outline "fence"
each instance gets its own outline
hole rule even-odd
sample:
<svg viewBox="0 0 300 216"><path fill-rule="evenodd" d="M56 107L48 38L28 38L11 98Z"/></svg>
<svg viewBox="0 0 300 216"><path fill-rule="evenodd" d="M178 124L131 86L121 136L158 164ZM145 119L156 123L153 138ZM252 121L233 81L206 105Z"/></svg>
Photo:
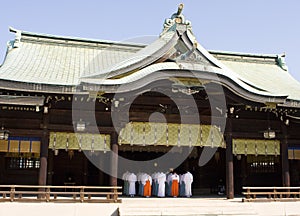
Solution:
<svg viewBox="0 0 300 216"><path fill-rule="evenodd" d="M243 187L243 190L247 190L246 191L242 193L246 196L243 200L244 201L255 201L257 197L258 198L266 198L267 201L275 201L288 200L286 199L293 200L300 200L300 187Z"/></svg>
<svg viewBox="0 0 300 216"><path fill-rule="evenodd" d="M116 203L122 201L117 197L122 193L118 191L123 187L114 187L106 186L108 187L96 186L45 186L23 185L0 185L0 201L8 201L12 202L16 201L25 202L43 202L41 201L50 202L97 202Z"/></svg>

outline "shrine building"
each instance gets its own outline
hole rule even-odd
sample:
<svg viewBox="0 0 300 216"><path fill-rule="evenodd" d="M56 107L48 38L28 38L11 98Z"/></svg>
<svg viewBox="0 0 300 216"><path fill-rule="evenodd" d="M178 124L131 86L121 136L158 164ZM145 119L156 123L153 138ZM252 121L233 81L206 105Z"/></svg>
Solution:
<svg viewBox="0 0 300 216"><path fill-rule="evenodd" d="M189 171L194 175L193 194L215 194L217 185L222 181L226 186L227 198L233 198L235 194L240 194L243 186L300 186L300 83L289 74L284 54L258 54L221 51L211 51L204 48L193 33L192 24L182 13L182 4L176 13L164 21L162 33L150 44L111 41L59 36L29 32L10 28L16 37L8 43L7 52L0 69L0 184L43 185L94 185L108 186L123 185L120 176L127 170L149 172L175 170L179 173Z"/></svg>

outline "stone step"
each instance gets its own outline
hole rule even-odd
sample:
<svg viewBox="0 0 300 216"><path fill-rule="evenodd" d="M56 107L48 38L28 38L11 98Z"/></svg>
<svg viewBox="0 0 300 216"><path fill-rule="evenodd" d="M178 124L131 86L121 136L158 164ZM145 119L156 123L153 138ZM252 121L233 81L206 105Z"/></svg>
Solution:
<svg viewBox="0 0 300 216"><path fill-rule="evenodd" d="M174 216L176 215L181 216L212 215L251 215L255 215L251 206L247 206L243 205L242 208L236 208L237 203L233 203L229 202L224 203L225 200L219 200L221 199L213 200L205 199L205 201L198 199L173 198L153 199L141 199L137 198L137 199L129 201L125 199L119 209L120 216L163 216L161 215L170 216ZM241 206L243 204L240 202Z"/></svg>

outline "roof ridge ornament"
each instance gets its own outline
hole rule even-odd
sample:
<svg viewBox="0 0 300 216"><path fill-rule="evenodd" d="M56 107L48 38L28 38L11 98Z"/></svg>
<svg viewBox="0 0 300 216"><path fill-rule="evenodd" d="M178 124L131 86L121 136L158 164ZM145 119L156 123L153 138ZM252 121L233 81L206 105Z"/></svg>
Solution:
<svg viewBox="0 0 300 216"><path fill-rule="evenodd" d="M276 58L277 63L283 70L288 71L288 66L286 64L285 59L286 55L284 52L283 54L277 55L277 60Z"/></svg>
<svg viewBox="0 0 300 216"><path fill-rule="evenodd" d="M178 26L183 25L187 26L186 27L186 29L192 30L192 26L190 21L185 19L185 17L182 13L183 7L184 9L184 5L182 2L178 7L178 8L177 12L172 14L171 18L169 18L165 19L164 26L163 24L164 28L163 31L160 36L161 36L167 32L172 31L176 31Z"/></svg>
<svg viewBox="0 0 300 216"><path fill-rule="evenodd" d="M20 47L21 43L21 41L22 31L20 30L15 29L11 27L9 27L9 29L10 31L15 33L15 39L12 41L8 42L8 47L9 49L13 48L17 48Z"/></svg>

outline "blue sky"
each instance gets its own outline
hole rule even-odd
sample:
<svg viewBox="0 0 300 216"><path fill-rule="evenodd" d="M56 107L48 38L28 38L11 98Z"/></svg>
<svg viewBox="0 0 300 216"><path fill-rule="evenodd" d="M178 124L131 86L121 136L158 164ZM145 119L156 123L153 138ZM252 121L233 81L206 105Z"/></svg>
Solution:
<svg viewBox="0 0 300 216"><path fill-rule="evenodd" d="M183 12L186 18L192 22L194 33L201 45L210 50L220 50L253 53L279 54L285 52L287 56L286 60L289 67L289 72L300 82L300 62L298 58L300 47L300 1L296 0L281 1L277 0L253 0L249 1L233 0L211 0L207 1L195 0L163 0L139 1L135 0L119 1L105 1L87 0L83 1L59 0L46 1L38 0L21 0L11 1L5 0L0 2L0 61L2 62L5 54L7 41L13 39L14 35L8 32L8 26L23 30L42 33L89 38L121 41L146 35L159 36L165 18L169 18L171 14L175 12L179 3L183 2L185 7Z"/></svg>

